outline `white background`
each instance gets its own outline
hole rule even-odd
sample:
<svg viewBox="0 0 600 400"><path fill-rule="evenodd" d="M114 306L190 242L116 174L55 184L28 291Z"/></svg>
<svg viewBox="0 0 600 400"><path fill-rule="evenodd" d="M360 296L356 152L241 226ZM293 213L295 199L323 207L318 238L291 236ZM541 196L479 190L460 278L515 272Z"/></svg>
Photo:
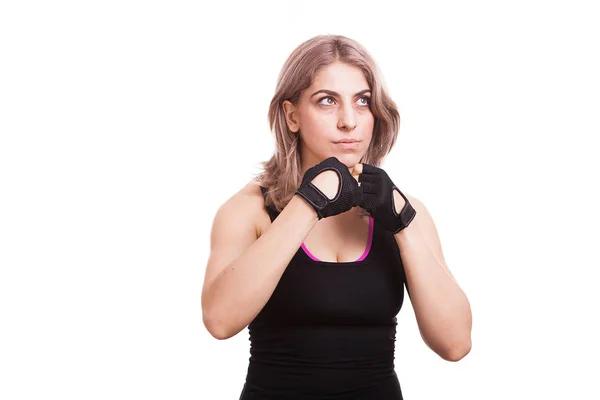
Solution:
<svg viewBox="0 0 600 400"><path fill-rule="evenodd" d="M438 227L447 263L470 300L473 313L472 352L457 364L442 360L422 342L408 295L398 318L396 367L406 399L599 399L600 391L592 381L598 377L599 236L598 148L600 96L599 17L593 1L458 1L229 2L208 7L193 1L3 2L0 11L0 399L238 399L244 380L250 351L247 330L224 342L212 338L202 324L200 298L212 220L218 207L245 184L274 150L266 115L279 70L295 46L318 34L342 34L361 42L377 60L401 115L400 139L383 166L400 188L424 202Z"/></svg>

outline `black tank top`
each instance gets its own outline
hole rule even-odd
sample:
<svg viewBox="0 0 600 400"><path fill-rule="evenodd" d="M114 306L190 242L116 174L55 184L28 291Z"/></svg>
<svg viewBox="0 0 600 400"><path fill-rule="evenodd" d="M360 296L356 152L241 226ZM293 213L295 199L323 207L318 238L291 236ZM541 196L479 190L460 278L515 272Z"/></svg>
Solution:
<svg viewBox="0 0 600 400"><path fill-rule="evenodd" d="M397 321L396 316L402 307L404 296L405 275L398 247L392 233L381 227L370 217L369 243L362 257L352 262L329 262L316 260L304 246L300 246L286 268L269 300L248 327L251 342L249 364L240 400L348 399L389 400L402 399L401 389L394 367L394 357ZM272 222L279 214L273 207L266 207ZM267 189L261 187L264 196Z"/></svg>

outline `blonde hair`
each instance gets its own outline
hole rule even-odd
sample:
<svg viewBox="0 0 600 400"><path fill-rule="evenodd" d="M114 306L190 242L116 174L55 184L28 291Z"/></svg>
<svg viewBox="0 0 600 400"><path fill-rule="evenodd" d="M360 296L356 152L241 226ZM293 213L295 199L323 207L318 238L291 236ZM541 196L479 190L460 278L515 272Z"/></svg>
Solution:
<svg viewBox="0 0 600 400"><path fill-rule="evenodd" d="M391 150L396 142L399 128L400 118L396 104L388 95L383 77L375 61L363 46L351 39L340 35L319 35L300 44L290 55L283 66L277 81L275 93L271 101L268 114L270 129L275 138L275 147L273 156L267 161L261 162L262 171L254 177L259 184L267 189L265 204L281 212L294 195L301 183L301 161L299 147L299 135L290 131L286 121L285 114L282 104L285 99L296 105L304 90L311 85L316 74L325 67L335 62L340 62L355 66L362 70L371 91L371 111L374 117L373 135L367 151L360 162L378 166Z"/></svg>

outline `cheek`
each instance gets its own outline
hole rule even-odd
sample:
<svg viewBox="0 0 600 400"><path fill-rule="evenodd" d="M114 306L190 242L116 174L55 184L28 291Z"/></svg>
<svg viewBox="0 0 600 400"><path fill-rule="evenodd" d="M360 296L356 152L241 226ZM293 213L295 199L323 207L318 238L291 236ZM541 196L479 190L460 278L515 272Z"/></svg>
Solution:
<svg viewBox="0 0 600 400"><path fill-rule="evenodd" d="M365 114L363 124L364 122L365 126L369 126L370 128L370 130L371 132L374 126L374 117L372 113L370 112L369 112Z"/></svg>
<svg viewBox="0 0 600 400"><path fill-rule="evenodd" d="M301 125L303 128L303 132L307 139L319 140L319 138L324 138L327 131L331 129L331 118L329 118L325 115L314 111L307 111L301 121Z"/></svg>
<svg viewBox="0 0 600 400"><path fill-rule="evenodd" d="M364 122L365 130L365 132L367 132L368 141L370 141L373 135L374 123L374 118L371 114L369 118L368 116Z"/></svg>

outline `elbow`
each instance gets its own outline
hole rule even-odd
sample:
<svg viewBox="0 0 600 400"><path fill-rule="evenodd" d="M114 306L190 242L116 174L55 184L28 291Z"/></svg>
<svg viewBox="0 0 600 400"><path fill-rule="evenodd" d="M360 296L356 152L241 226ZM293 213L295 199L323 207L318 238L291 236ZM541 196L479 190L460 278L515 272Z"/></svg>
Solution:
<svg viewBox="0 0 600 400"><path fill-rule="evenodd" d="M218 340L225 340L229 338L234 335L230 335L221 327L217 326L214 324L210 324L205 322L204 324L207 330L213 338L214 338Z"/></svg>
<svg viewBox="0 0 600 400"><path fill-rule="evenodd" d="M203 313L203 323L205 327L212 337L218 340L225 340L230 338L234 336L239 332L231 329L220 322L219 323L220 319L212 318L207 315L207 313Z"/></svg>
<svg viewBox="0 0 600 400"><path fill-rule="evenodd" d="M457 362L464 358L470 352L472 347L471 342L468 343L468 344L460 346L455 346L450 350L443 353L442 358L447 361L452 362Z"/></svg>
<svg viewBox="0 0 600 400"><path fill-rule="evenodd" d="M232 336L227 334L226 329L220 324L216 322L214 318L209 318L205 312L203 312L203 323L206 329L210 334L213 337L218 340L223 340L227 339Z"/></svg>
<svg viewBox="0 0 600 400"><path fill-rule="evenodd" d="M226 335L228 334L223 330L213 326L205 324L205 327L212 337L218 340L225 340L231 337L230 335Z"/></svg>
<svg viewBox="0 0 600 400"><path fill-rule="evenodd" d="M220 340L225 340L230 338L235 335L232 335L228 334L222 331L212 330L208 330L212 337L213 336L215 339Z"/></svg>
<svg viewBox="0 0 600 400"><path fill-rule="evenodd" d="M205 291L203 291L201 299L202 321L204 326L209 333L212 337L218 340L224 340L230 337L227 333L223 326L220 322L222 319L215 316L214 308L209 306L208 296Z"/></svg>
<svg viewBox="0 0 600 400"><path fill-rule="evenodd" d="M236 335L245 328L248 324L241 324L234 319L237 315L232 315L232 312L217 306L216 302L209 301L207 295L203 295L201 302L202 320L205 327L212 337L218 340L226 340Z"/></svg>

